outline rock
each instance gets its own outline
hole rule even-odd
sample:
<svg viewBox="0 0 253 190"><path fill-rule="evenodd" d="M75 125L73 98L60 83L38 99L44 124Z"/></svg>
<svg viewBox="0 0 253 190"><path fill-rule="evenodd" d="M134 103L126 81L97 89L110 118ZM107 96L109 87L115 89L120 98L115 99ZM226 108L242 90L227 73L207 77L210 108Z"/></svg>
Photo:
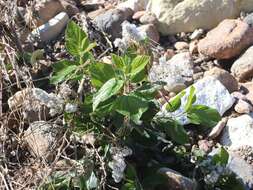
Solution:
<svg viewBox="0 0 253 190"><path fill-rule="evenodd" d="M121 3L116 7L121 8L129 8L133 10L135 12L143 10L145 10L148 3L148 0L128 0L126 1Z"/></svg>
<svg viewBox="0 0 253 190"><path fill-rule="evenodd" d="M253 28L252 28L247 24L241 21L237 20L225 20L222 22L215 28L209 32L208 32L206 37L200 41L198 45L198 49L199 53L218 59L229 59L238 56L242 51L250 46L253 42Z"/></svg>
<svg viewBox="0 0 253 190"><path fill-rule="evenodd" d="M222 145L225 145L229 147L229 149L234 150L243 146L249 146L253 147L253 119L252 114L244 114L244 115L234 118L229 119L225 128L223 131L220 141Z"/></svg>
<svg viewBox="0 0 253 190"><path fill-rule="evenodd" d="M150 4L147 8L156 15L159 21L158 27L160 32L164 35L174 34L182 32L192 32L196 29L201 28L205 30L208 30L216 26L218 23L227 18L235 18L239 16L241 11L249 12L253 10L253 4L251 0L218 0L220 1L212 0L164 0L151 0Z"/></svg>
<svg viewBox="0 0 253 190"><path fill-rule="evenodd" d="M241 99L240 99L237 104L236 104L234 109L235 109L236 112L241 114L245 114L249 113L253 111L253 107L247 102Z"/></svg>
<svg viewBox="0 0 253 190"><path fill-rule="evenodd" d="M199 105L205 105L212 108L216 109L220 114L222 116L227 110L231 108L234 103L234 99L230 94L226 88L227 87L223 86L221 82L216 79L212 77L208 76L198 81L194 84L192 85L195 87L196 101L194 104ZM187 98L189 94L190 88L189 86L186 90L186 94L181 98L181 105L179 109L172 113L167 112L165 108L166 106L165 104L162 109L162 110L159 114L177 119L180 123L184 125L189 123L189 121L185 115L178 117L177 116L183 113L184 113L184 107L187 101Z"/></svg>
<svg viewBox="0 0 253 190"><path fill-rule="evenodd" d="M235 93L234 91L231 95L238 101L241 99L242 100L246 100L247 102L247 99L245 95L240 92L236 91Z"/></svg>
<svg viewBox="0 0 253 190"><path fill-rule="evenodd" d="M212 141L210 141L203 139L205 140L199 140L198 143L199 149L204 151L205 152L210 152L212 148L214 145Z"/></svg>
<svg viewBox="0 0 253 190"><path fill-rule="evenodd" d="M132 17L132 19L137 20L138 20L147 12L145 11L139 11L135 13L134 14Z"/></svg>
<svg viewBox="0 0 253 190"><path fill-rule="evenodd" d="M48 21L48 22L33 30L31 33L28 37L28 39L33 40L31 41L37 40L41 42L45 42L46 43L58 37L59 35L63 30L67 24L69 20L69 19L68 15L64 12L61 12L53 18Z"/></svg>
<svg viewBox="0 0 253 190"><path fill-rule="evenodd" d="M148 38L157 43L159 42L160 37L158 32L156 28L153 24L148 24L146 25L142 25L139 27L138 28L141 32L145 33Z"/></svg>
<svg viewBox="0 0 253 190"><path fill-rule="evenodd" d="M40 1L42 0L36 0L34 4L35 5L34 9L35 9L34 13L38 16L34 20L38 23L35 25L39 26L44 24L59 13L61 12L65 12L69 15L67 16L72 16L78 12L80 12L79 11L74 2L75 1L67 0L46 0ZM29 12L26 14L30 14Z"/></svg>
<svg viewBox="0 0 253 190"><path fill-rule="evenodd" d="M230 153L229 160L227 166L232 172L236 174L238 178L242 180L243 184L245 185L245 189L247 189L248 190L253 188L253 169L252 165L250 165L244 160L238 156Z"/></svg>
<svg viewBox="0 0 253 190"><path fill-rule="evenodd" d="M88 13L88 17L89 17L93 20L98 16L104 14L109 10L105 9L101 9L103 8L96 10Z"/></svg>
<svg viewBox="0 0 253 190"><path fill-rule="evenodd" d="M190 36L189 38L192 40L199 40L200 37L204 34L204 30L202 29L196 29Z"/></svg>
<svg viewBox="0 0 253 190"><path fill-rule="evenodd" d="M240 85L240 88L243 92L243 94L253 93L253 82L247 82L245 83L240 83L241 87Z"/></svg>
<svg viewBox="0 0 253 190"><path fill-rule="evenodd" d="M29 127L25 132L24 136L26 141L32 152L36 157L41 157L45 159L52 160L53 154L55 153L56 147L63 131L63 127L57 126L59 125L49 123L45 121L38 121L31 123Z"/></svg>
<svg viewBox="0 0 253 190"><path fill-rule="evenodd" d="M224 118L222 118L222 120L218 122L216 126L212 128L211 132L209 133L208 138L213 139L217 138L220 134L226 125L226 124L228 120L228 118L226 117Z"/></svg>
<svg viewBox="0 0 253 190"><path fill-rule="evenodd" d="M172 49L167 49L164 55L165 56L167 60L172 58L175 54L174 50Z"/></svg>
<svg viewBox="0 0 253 190"><path fill-rule="evenodd" d="M253 77L253 46L251 46L251 47L247 49L245 53L241 55L241 57L236 60L233 64L231 68L231 71L234 76L240 80L238 81L242 81L247 79Z"/></svg>
<svg viewBox="0 0 253 190"><path fill-rule="evenodd" d="M253 13L250 14L245 17L243 21L245 22L252 27L253 25Z"/></svg>
<svg viewBox="0 0 253 190"><path fill-rule="evenodd" d="M191 54L195 54L198 53L198 41L196 40L194 41L192 41L189 45L189 51Z"/></svg>
<svg viewBox="0 0 253 190"><path fill-rule="evenodd" d="M158 170L158 173L164 175L167 179L168 180L166 186L168 189L173 190L194 190L196 187L196 185L191 179L184 176L178 172L168 168L162 168Z"/></svg>
<svg viewBox="0 0 253 190"><path fill-rule="evenodd" d="M158 21L156 17L153 13L149 12L145 12L145 14L140 17L140 22L143 24L157 24Z"/></svg>
<svg viewBox="0 0 253 190"><path fill-rule="evenodd" d="M189 47L189 44L185 42L181 41L179 41L175 43L174 46L176 50L183 50L187 49L188 51Z"/></svg>
<svg viewBox="0 0 253 190"><path fill-rule="evenodd" d="M98 15L94 20L97 25L101 30L110 35L113 41L117 38L120 38L122 30L121 25L125 20L131 19L133 12L130 8L124 8L120 9L112 9L107 11L103 14Z"/></svg>
<svg viewBox="0 0 253 190"><path fill-rule="evenodd" d="M165 87L166 90L170 92L179 92L185 88L186 86L186 78L191 78L193 75L193 63L191 55L187 52L183 53L181 53L177 54L171 58L168 62L164 61L160 61L159 65L153 65L151 69L150 68L149 77L150 81L154 82L157 81L163 81L167 83Z"/></svg>
<svg viewBox="0 0 253 190"><path fill-rule="evenodd" d="M218 80L227 88L230 93L238 90L239 86L238 88L238 83L236 79L227 71L223 69L216 67L215 67L210 70L205 72L204 76L211 76Z"/></svg>

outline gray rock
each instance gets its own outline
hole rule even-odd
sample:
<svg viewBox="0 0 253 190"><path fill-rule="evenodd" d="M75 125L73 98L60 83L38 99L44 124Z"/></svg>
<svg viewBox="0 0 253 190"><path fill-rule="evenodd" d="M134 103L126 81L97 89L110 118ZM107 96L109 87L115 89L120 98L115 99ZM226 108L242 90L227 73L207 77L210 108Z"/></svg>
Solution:
<svg viewBox="0 0 253 190"><path fill-rule="evenodd" d="M157 24L158 21L156 17L153 13L149 12L145 12L143 16L140 17L140 22L143 24Z"/></svg>
<svg viewBox="0 0 253 190"><path fill-rule="evenodd" d="M204 76L211 76L215 78L221 82L228 90L230 93L238 90L239 86L238 88L238 83L236 79L227 71L223 69L216 67L212 68L211 70L207 71L206 71Z"/></svg>
<svg viewBox="0 0 253 190"><path fill-rule="evenodd" d="M152 24L148 24L146 25L142 25L139 27L138 28L141 32L145 33L148 38L157 43L159 42L160 36L158 32L156 27Z"/></svg>
<svg viewBox="0 0 253 190"><path fill-rule="evenodd" d="M231 71L233 75L239 79L239 81L242 81L247 79L251 77L253 77L253 46L251 46L251 47L247 49L245 53L238 59L235 61L231 68Z"/></svg>
<svg viewBox="0 0 253 190"><path fill-rule="evenodd" d="M106 33L111 36L112 40L114 40L121 37L122 28L121 25L125 20L130 20L134 12L129 8L122 8L120 9L115 9L109 10L103 14L98 15L94 20L97 25L100 29Z"/></svg>
<svg viewBox="0 0 253 190"><path fill-rule="evenodd" d="M190 36L189 38L192 40L197 40L204 34L204 30L202 29L196 29Z"/></svg>
<svg viewBox="0 0 253 190"><path fill-rule="evenodd" d="M225 128L223 131L220 141L221 144L229 147L229 149L234 150L243 146L249 146L253 147L253 119L252 114L247 114L234 118L229 119Z"/></svg>
<svg viewBox="0 0 253 190"><path fill-rule="evenodd" d="M149 78L152 82L159 81L163 81L167 83L165 87L166 90L170 92L179 92L185 88L186 86L186 78L192 78L193 74L193 63L192 58L189 52L184 52L186 53L180 53L175 55L168 61L160 61L159 65L153 65L149 73Z"/></svg>
<svg viewBox="0 0 253 190"><path fill-rule="evenodd" d="M230 94L226 88L216 79L212 77L206 77L193 84L195 88L196 96L196 100L195 104L205 105L215 109L219 112L221 116L229 109L231 108L234 103L234 99ZM184 107L187 101L187 98L189 94L190 88L190 87L186 89L186 94L181 99L181 107L176 111L172 113L167 112L166 109L166 103L163 107L162 110L159 114L175 118L176 119L182 124L184 125L189 123L187 116L183 114L184 112ZM178 115L182 115L180 116L178 118Z"/></svg>
<svg viewBox="0 0 253 190"><path fill-rule="evenodd" d="M41 157L48 160L52 160L52 158L55 152L57 146L59 142L58 141L63 131L63 127L61 127L55 124L51 124L45 121L37 121L32 123L31 123L29 127L25 132L24 137L25 135L25 140L28 144L29 147L34 155L38 157Z"/></svg>
<svg viewBox="0 0 253 190"><path fill-rule="evenodd" d="M128 0L119 4L118 5L117 7L120 8L129 8L133 10L135 12L143 10L145 10L147 5L148 5L149 0Z"/></svg>
<svg viewBox="0 0 253 190"><path fill-rule="evenodd" d="M173 170L169 168L162 168L158 170L158 173L163 175L167 178L167 182L166 186L171 190L194 190L196 187L196 185L191 179L184 176L178 172Z"/></svg>
<svg viewBox="0 0 253 190"><path fill-rule="evenodd" d="M67 13L63 12L61 12L53 18L48 21L48 22L33 30L29 36L28 35L28 39L32 41L37 40L41 42L48 42L58 37L59 35L63 30L67 24L69 20Z"/></svg>
<svg viewBox="0 0 253 190"><path fill-rule="evenodd" d="M244 23L245 21L248 25L253 26L253 13L252 13L248 15L244 18Z"/></svg>

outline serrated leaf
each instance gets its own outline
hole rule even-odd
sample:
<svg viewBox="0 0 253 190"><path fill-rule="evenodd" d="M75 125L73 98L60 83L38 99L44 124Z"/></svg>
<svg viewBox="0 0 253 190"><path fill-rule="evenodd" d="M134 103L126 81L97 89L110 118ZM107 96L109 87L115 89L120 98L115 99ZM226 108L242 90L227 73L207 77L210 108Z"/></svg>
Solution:
<svg viewBox="0 0 253 190"><path fill-rule="evenodd" d="M124 59L122 57L115 54L111 54L112 62L115 66L116 65L117 68L122 70L123 72L125 67Z"/></svg>
<svg viewBox="0 0 253 190"><path fill-rule="evenodd" d="M98 62L90 65L89 70L91 77L91 82L94 87L99 88L107 81L115 77L115 73L112 65L107 64L103 63L98 63Z"/></svg>
<svg viewBox="0 0 253 190"><path fill-rule="evenodd" d="M94 95L93 100L93 111L95 111L98 105L102 102L108 99L119 92L123 86L124 85L124 81L120 80L115 80L117 79L113 78L109 80L99 89L99 91Z"/></svg>
<svg viewBox="0 0 253 190"><path fill-rule="evenodd" d="M195 88L196 87L192 86L190 88L190 92L188 97L187 100L187 101L184 108L186 112L187 112L196 101Z"/></svg>
<svg viewBox="0 0 253 190"><path fill-rule="evenodd" d="M187 92L183 91L181 93L176 96L176 97L169 101L169 103L167 103L166 108L167 111L169 112L173 112L177 110L181 105L181 99L186 93Z"/></svg>
<svg viewBox="0 0 253 190"><path fill-rule="evenodd" d="M182 144L184 144L188 142L189 141L188 136L183 126L178 123L177 121L171 119L167 119L163 121L158 123L159 126L161 130L165 132L171 139L177 143Z"/></svg>
<svg viewBox="0 0 253 190"><path fill-rule="evenodd" d="M137 124L141 123L140 122L140 119L143 113L148 110L148 102L143 100L143 99L133 96L129 95L123 95L125 96L118 97L114 105L114 110L121 114L128 117Z"/></svg>
<svg viewBox="0 0 253 190"><path fill-rule="evenodd" d="M221 119L221 117L218 111L217 110L204 105L193 105L189 110L187 113L187 116L191 123L199 125L202 125L208 127L214 127Z"/></svg>
<svg viewBox="0 0 253 190"><path fill-rule="evenodd" d="M50 82L52 84L57 84L65 80L67 77L69 75L77 69L77 65L75 65L75 62L67 61L68 60L64 60L60 61L52 65L54 72L53 76L51 77Z"/></svg>
<svg viewBox="0 0 253 190"><path fill-rule="evenodd" d="M216 165L218 164L221 165L225 165L223 166L227 165L229 157L229 153L222 147L218 150L220 151L212 157L212 163Z"/></svg>

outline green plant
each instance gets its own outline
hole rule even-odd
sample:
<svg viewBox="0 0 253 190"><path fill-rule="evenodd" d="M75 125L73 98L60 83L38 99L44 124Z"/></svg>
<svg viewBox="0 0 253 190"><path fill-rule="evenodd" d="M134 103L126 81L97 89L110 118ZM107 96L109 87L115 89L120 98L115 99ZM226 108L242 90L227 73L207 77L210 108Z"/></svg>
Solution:
<svg viewBox="0 0 253 190"><path fill-rule="evenodd" d="M180 168L188 168L190 172L195 166L189 161L191 152L184 145L190 142L185 128L173 117L164 117L157 114L160 110L160 105L156 97L165 84L163 82L151 83L147 80L147 74L151 61L149 55L138 55L134 49L128 49L124 55L111 54L112 64L106 64L96 60L93 56L90 51L95 45L89 42L87 35L82 31L78 25L71 21L67 26L65 38L66 42L66 48L72 57L71 60L63 60L53 65L54 73L51 79L52 84L57 84L61 82L70 80L74 81L79 80L85 76L89 77L94 91L87 91L84 95L84 101L79 102L79 111L71 114L65 113L64 116L67 126L71 127L73 135L81 137L84 135L90 134L94 135L95 143L89 143L91 147L85 147L86 152L93 152L91 156L83 155L79 158L88 157L94 165L89 176L96 176L96 185L89 189L105 189L111 186L121 189L145 189L149 188L153 189L164 182L163 177L159 176L156 171L161 167L169 167L180 170ZM192 124L213 127L220 119L219 113L215 110L202 105L195 105L196 97L193 85L189 92L183 91L167 103L166 108L168 112L173 112L181 107L181 99L187 95L187 101L184 107L184 113ZM127 147L131 150L131 154L124 154L124 151L112 152L115 147L119 149L123 147ZM119 172L120 179L116 179L107 174ZM89 178L80 178L84 185L88 183ZM115 165L121 164L121 167L113 167L113 161ZM176 159L177 162L170 162L171 159ZM119 171L113 171L118 168L124 168Z"/></svg>

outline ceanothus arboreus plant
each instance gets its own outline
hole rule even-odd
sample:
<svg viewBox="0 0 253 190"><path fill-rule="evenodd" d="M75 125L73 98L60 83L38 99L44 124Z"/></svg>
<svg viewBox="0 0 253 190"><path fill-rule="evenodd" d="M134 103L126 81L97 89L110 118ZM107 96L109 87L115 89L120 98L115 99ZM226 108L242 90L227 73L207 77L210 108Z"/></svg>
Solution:
<svg viewBox="0 0 253 190"><path fill-rule="evenodd" d="M85 33L78 25L71 21L67 26L65 38L66 42L66 49L72 57L71 60L63 60L55 63L53 67L54 71L51 81L54 85L65 81L78 82L84 77L89 78L92 86L91 90L84 93L82 101L77 100L79 107L78 111L74 113L65 113L64 115L67 126L72 126L72 133L78 136L90 135L93 140L89 140L86 154L82 155L78 161L79 162L89 159L92 166L91 169L79 175L79 183L67 183L68 188L73 186L82 189L109 189L113 187L120 189L154 189L164 182L164 177L158 174L157 170L162 167L169 167L181 171L186 170L185 174L189 176L191 175L189 171L193 171L195 165L190 162L191 150L187 150L184 145L190 142L185 128L174 118L166 118L157 114L160 110L161 106L156 98L158 93L163 88L164 82L150 83L147 78L148 69L151 64L151 59L149 55L139 55L136 50L136 43L134 48L128 48L122 55L111 54L111 64L104 63L95 59L91 52L95 44L91 43ZM195 89L191 86L187 102L184 106L184 112L192 124L200 125L208 127L213 127L220 119L219 113L215 110L206 106L194 104L196 100ZM167 103L166 108L167 112L175 112L181 105L181 98L187 93L183 91ZM58 182L66 184L66 178L72 179L71 174ZM147 43L147 39L140 43Z"/></svg>

